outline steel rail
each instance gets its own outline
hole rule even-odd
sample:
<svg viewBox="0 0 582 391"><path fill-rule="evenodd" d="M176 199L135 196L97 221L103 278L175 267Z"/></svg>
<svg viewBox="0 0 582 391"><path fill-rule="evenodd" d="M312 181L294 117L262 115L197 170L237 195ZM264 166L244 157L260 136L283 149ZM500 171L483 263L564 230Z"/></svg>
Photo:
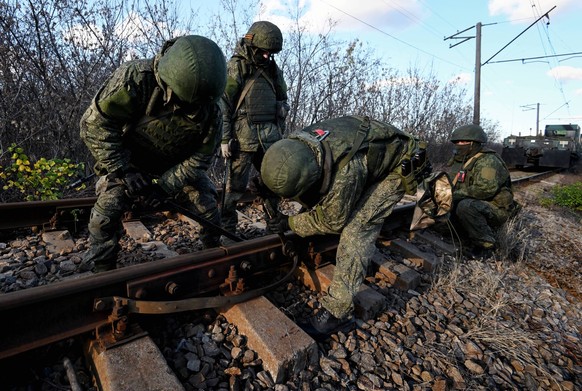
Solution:
<svg viewBox="0 0 582 391"><path fill-rule="evenodd" d="M107 297L125 297L143 300L179 300L166 290L170 284L187 288L201 296L214 292L225 280L230 268L234 264L238 266L250 256L262 256L268 260L274 260L276 251L283 254L285 245L279 235L270 235L225 246L132 266L39 287L32 288L0 295L0 355L0 360L77 335L93 331L110 323L107 311L94 311L95 299ZM322 253L333 253L337 247L339 235L325 235L302 238L288 231L284 238L292 244L303 261L320 259ZM410 222L414 205L409 204L396 207L384 227L388 231L401 227L406 227ZM271 261L271 267L281 267L281 262Z"/></svg>
<svg viewBox="0 0 582 391"><path fill-rule="evenodd" d="M58 228L55 226L63 223L74 222L79 219L87 221L89 219L90 211L97 199L96 197L87 197L85 198L59 199L60 200L16 202L0 203L0 230L6 230L37 226L53 229ZM248 192L241 198L240 202L253 202L257 196Z"/></svg>
<svg viewBox="0 0 582 391"><path fill-rule="evenodd" d="M279 236L271 235L234 244L227 247L215 248L156 261L132 266L75 279L0 295L0 360L11 356L107 325L109 312L94 311L94 299L112 296L128 296L129 286L136 280L144 279L163 278L173 271L178 275L195 273L200 277L189 282L201 293L212 291L222 283L231 265L241 258L262 253L270 257L270 252L280 249L283 245ZM280 265L273 260L273 266ZM291 234L290 239L295 235Z"/></svg>
<svg viewBox="0 0 582 391"><path fill-rule="evenodd" d="M534 173L534 174L523 177L512 179L512 184L517 185L517 184L521 184L534 180L538 180L547 176L555 174L560 172L564 170L562 169L554 169L556 170L551 170L538 173Z"/></svg>
<svg viewBox="0 0 582 391"><path fill-rule="evenodd" d="M44 226L50 225L52 221L59 218L63 212L76 210L83 211L88 211L96 201L96 197L89 197L87 198L65 199L45 201L13 202L9 203L0 203L0 230L14 229L23 227Z"/></svg>

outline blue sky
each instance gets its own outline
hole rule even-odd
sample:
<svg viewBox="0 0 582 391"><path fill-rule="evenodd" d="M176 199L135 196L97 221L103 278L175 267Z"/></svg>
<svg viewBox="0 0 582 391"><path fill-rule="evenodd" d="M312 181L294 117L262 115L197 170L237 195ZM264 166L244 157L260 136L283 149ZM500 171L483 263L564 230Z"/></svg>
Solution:
<svg viewBox="0 0 582 391"><path fill-rule="evenodd" d="M334 33L340 38L349 39L355 37L367 43L393 67L403 71L412 66L433 71L443 82L459 78L465 82L472 98L473 91L476 47L474 38L462 43L460 39L443 39L466 29L463 37L475 36L477 22L482 23L481 74L481 117L499 122L502 135L535 133L537 109L539 103L539 125L542 130L546 124L567 123L582 123L582 53L575 56L559 56L563 54L582 52L582 1L576 0L290 0L264 0L262 13L256 19L273 21L283 29L291 22L287 18L289 8L297 4L304 7L303 22L316 33L323 26L321 21L330 18L339 21ZM546 17L527 29L537 19L548 12L549 21ZM548 57L534 60L520 60L534 57Z"/></svg>

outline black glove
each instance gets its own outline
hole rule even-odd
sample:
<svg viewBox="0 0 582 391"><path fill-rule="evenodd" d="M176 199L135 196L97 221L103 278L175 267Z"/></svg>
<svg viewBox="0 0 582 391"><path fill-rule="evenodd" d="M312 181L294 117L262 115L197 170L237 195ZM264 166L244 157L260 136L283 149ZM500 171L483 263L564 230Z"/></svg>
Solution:
<svg viewBox="0 0 582 391"><path fill-rule="evenodd" d="M278 212L276 216L267 221L267 229L272 232L276 234L282 234L290 229L288 218L290 217Z"/></svg>
<svg viewBox="0 0 582 391"><path fill-rule="evenodd" d="M156 208L163 204L168 197L168 195L158 184L153 184L143 190L142 194L139 198L141 203L147 207Z"/></svg>
<svg viewBox="0 0 582 391"><path fill-rule="evenodd" d="M121 179L124 184L127 188L127 194L131 197L135 197L139 195L145 188L151 185L151 183L144 175L137 171L127 171Z"/></svg>

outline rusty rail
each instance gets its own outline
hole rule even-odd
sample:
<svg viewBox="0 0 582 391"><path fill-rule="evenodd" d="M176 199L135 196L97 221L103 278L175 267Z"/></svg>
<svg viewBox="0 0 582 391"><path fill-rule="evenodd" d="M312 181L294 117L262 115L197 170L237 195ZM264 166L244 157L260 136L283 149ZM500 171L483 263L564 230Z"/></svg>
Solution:
<svg viewBox="0 0 582 391"><path fill-rule="evenodd" d="M243 273L263 273L291 262L283 256L284 248L291 244L296 249L300 259L317 267L323 258L333 258L339 236L329 235L302 238L292 233L286 233L284 244L279 235L270 235L226 246L183 255L88 276L77 279L0 295L0 345L0 360L55 342L104 327L110 322L108 312L94 311L95 300L99 298L118 296L144 300L178 300L182 298L215 294L228 277L232 266ZM414 204L397 206L383 228L388 231L409 226Z"/></svg>
<svg viewBox="0 0 582 391"><path fill-rule="evenodd" d="M34 201L22 202L0 203L0 230L8 230L26 227L33 227L37 226L46 229L55 229L64 226L71 226L78 223L88 221L91 209L96 201L97 197L88 197L84 198L65 199L45 201ZM247 191L240 201L249 203L254 201L256 196Z"/></svg>
<svg viewBox="0 0 582 391"><path fill-rule="evenodd" d="M242 262L249 262L256 271L266 267L281 267L281 257L273 254L281 251L282 243L278 235L270 235L225 247L215 248L115 270L48 285L0 295L0 318L3 320L0 325L0 360L8 357L67 338L103 327L108 323L108 312L94 311L94 300L101 297L118 296L155 300L182 297L186 294L207 294L214 291L223 283L231 266L240 267ZM184 288L179 296L176 290L165 289L171 282L181 284Z"/></svg>

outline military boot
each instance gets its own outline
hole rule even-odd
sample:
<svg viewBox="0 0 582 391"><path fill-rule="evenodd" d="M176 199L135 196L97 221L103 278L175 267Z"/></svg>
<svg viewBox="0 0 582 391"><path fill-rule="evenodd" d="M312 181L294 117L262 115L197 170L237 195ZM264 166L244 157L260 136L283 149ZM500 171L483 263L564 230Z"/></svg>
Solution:
<svg viewBox="0 0 582 391"><path fill-rule="evenodd" d="M466 253L467 256L474 259L488 259L494 256L495 252L495 244L491 242L485 241L478 241L474 243L471 249L469 249Z"/></svg>
<svg viewBox="0 0 582 391"><path fill-rule="evenodd" d="M326 308L322 308L308 321L310 322L299 326L304 330L304 331L315 339L323 339L329 336L331 333L340 331L345 332L352 330L355 325L354 317L350 316L346 317L340 319L331 314Z"/></svg>

